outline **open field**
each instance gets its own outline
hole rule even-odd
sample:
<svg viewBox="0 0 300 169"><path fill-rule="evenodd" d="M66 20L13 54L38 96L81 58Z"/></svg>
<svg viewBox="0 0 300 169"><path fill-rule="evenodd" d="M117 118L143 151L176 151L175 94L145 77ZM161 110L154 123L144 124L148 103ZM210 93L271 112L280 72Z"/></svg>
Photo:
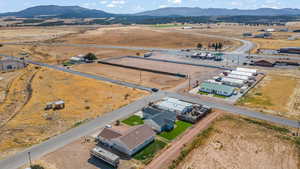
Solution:
<svg viewBox="0 0 300 169"><path fill-rule="evenodd" d="M232 43L229 41L225 41L221 39L210 38L203 36L198 36L176 32L164 30L160 30L155 28L143 27L120 27L116 28L101 28L96 30L88 31L86 33L69 36L66 38L60 38L56 40L67 43L86 44L110 45L123 46L138 46L147 47L170 48L185 48L196 47L197 43L206 44L216 42L222 42L226 45L230 45Z"/></svg>
<svg viewBox="0 0 300 169"><path fill-rule="evenodd" d="M30 27L10 28L6 28L2 27L4 28L0 28L0 43L7 42L24 42L41 41L58 38L58 37L62 37L71 34L78 33L82 31L83 33L86 29L87 28L73 27Z"/></svg>
<svg viewBox="0 0 300 169"><path fill-rule="evenodd" d="M79 65L73 66L73 69L83 72L99 75L115 79L142 85L157 88L164 89L168 89L176 86L181 83L185 81L186 79L170 76L153 73L124 68L113 66L106 65L102 64L81 64L83 65ZM140 82L140 78L141 76L141 80Z"/></svg>
<svg viewBox="0 0 300 169"><path fill-rule="evenodd" d="M25 73L15 79L15 83L11 85L5 102L0 104L1 111L1 123L4 124L0 129L0 144L1 158L32 145L46 140L50 137L61 133L68 129L78 126L88 120L95 118L113 110L117 109L134 101L147 94L147 93L133 89L115 85L108 83L85 78L44 68L33 67L29 67ZM65 109L59 110L51 110L45 111L44 109L47 103L59 100L60 99L64 100L66 104Z"/></svg>
<svg viewBox="0 0 300 169"><path fill-rule="evenodd" d="M252 50L252 53L255 53L259 48L264 49L270 49L277 50L281 48L288 47L299 47L300 43L300 40L288 40L287 38L285 39L275 39L277 38L269 39L256 38L252 38L250 39L246 39L255 43L257 47Z"/></svg>
<svg viewBox="0 0 300 169"><path fill-rule="evenodd" d="M292 137L290 131L287 129L271 125L263 122L230 115L225 115L216 121L207 129L199 135L195 139L191 144L189 144L182 150L181 157L176 160L169 168L184 169L199 168L211 169L222 168L226 169L235 168L251 169L256 168L281 169L285 168L294 169L299 168L300 162L300 147L295 138Z"/></svg>
<svg viewBox="0 0 300 169"><path fill-rule="evenodd" d="M264 80L244 97L239 100L238 105L249 107L262 112L298 120L300 119L300 93L299 89L300 85L300 70L269 70Z"/></svg>
<svg viewBox="0 0 300 169"><path fill-rule="evenodd" d="M141 56L142 55L147 52L141 50L137 50L115 49L103 49L88 47L76 47L54 46L45 46L25 45L5 45L2 47L0 47L0 54L12 55L14 56L23 57L25 56L21 54L27 53L26 59L47 63L52 63L54 64L61 63L69 59L74 56L83 55L87 54L88 53L93 53L99 58L106 58L122 56L133 55L135 56L138 52Z"/></svg>

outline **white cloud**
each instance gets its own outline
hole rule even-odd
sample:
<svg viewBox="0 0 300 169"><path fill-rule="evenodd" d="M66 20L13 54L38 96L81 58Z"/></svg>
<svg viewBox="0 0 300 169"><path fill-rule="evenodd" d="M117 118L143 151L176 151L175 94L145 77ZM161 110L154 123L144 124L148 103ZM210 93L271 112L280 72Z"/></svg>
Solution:
<svg viewBox="0 0 300 169"><path fill-rule="evenodd" d="M118 7L121 8L122 6L123 5L127 2L124 0L112 0L107 6L107 7L112 8Z"/></svg>
<svg viewBox="0 0 300 169"><path fill-rule="evenodd" d="M181 4L182 2L182 0L168 0L169 3L177 4Z"/></svg>

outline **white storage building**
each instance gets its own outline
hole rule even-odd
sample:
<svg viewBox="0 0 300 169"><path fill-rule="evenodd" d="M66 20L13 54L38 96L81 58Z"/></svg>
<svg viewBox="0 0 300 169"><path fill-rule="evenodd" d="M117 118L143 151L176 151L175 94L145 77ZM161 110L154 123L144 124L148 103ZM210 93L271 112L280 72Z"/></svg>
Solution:
<svg viewBox="0 0 300 169"><path fill-rule="evenodd" d="M171 111L182 113L188 112L192 110L193 106L193 104L181 101L177 99L173 98L172 98L166 97L168 98L164 98L164 101L157 103L156 106L161 109Z"/></svg>
<svg viewBox="0 0 300 169"><path fill-rule="evenodd" d="M225 78L221 78L223 79L221 80L223 84L235 87L242 87L245 83L245 81L244 80L236 79L235 79L224 77Z"/></svg>
<svg viewBox="0 0 300 169"><path fill-rule="evenodd" d="M249 76L250 77L254 76L254 73L247 72L237 71L232 71L231 74L243 76Z"/></svg>
<svg viewBox="0 0 300 169"><path fill-rule="evenodd" d="M238 79L246 81L250 80L249 76L245 76L232 74L230 74L226 77L234 79Z"/></svg>
<svg viewBox="0 0 300 169"><path fill-rule="evenodd" d="M236 70L237 71L243 72L247 72L255 74L257 73L257 70L255 69L242 68L238 67Z"/></svg>

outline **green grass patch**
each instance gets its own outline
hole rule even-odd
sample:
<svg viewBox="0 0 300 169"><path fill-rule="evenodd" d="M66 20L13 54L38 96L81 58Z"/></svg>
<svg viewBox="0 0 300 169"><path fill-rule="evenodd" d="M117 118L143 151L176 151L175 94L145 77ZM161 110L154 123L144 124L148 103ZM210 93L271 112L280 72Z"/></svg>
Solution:
<svg viewBox="0 0 300 169"><path fill-rule="evenodd" d="M63 63L63 66L71 66L75 64L69 61L67 61Z"/></svg>
<svg viewBox="0 0 300 169"><path fill-rule="evenodd" d="M194 139L192 143L188 145L184 148L182 150L179 156L176 160L173 160L172 164L167 168L171 169L175 169L186 157L192 150L196 149L205 143L206 139L209 138L210 134L214 131L213 127L210 127L208 128L202 132Z"/></svg>
<svg viewBox="0 0 300 169"><path fill-rule="evenodd" d="M225 96L215 94L212 96L219 98L225 99L229 97Z"/></svg>
<svg viewBox="0 0 300 169"><path fill-rule="evenodd" d="M133 158L140 161L145 164L148 164L154 157L157 152L162 149L167 145L166 143L159 140L156 140L150 144L145 148L133 156Z"/></svg>
<svg viewBox="0 0 300 169"><path fill-rule="evenodd" d="M122 121L124 123L128 125L133 126L144 124L144 123L140 116L134 115L132 116L131 116L128 118Z"/></svg>
<svg viewBox="0 0 300 169"><path fill-rule="evenodd" d="M286 133L284 134L290 133L290 130L286 128L282 127L280 127L273 125L270 124L265 122L261 122L259 121L246 118L243 118L244 120L250 123L258 125L264 127L268 129L271 129L277 131L281 133Z"/></svg>
<svg viewBox="0 0 300 169"><path fill-rule="evenodd" d="M175 125L173 130L167 132L163 132L158 135L168 140L172 140L179 136L180 135L184 132L190 127L193 125L190 123L189 123L182 121L176 121Z"/></svg>
<svg viewBox="0 0 300 169"><path fill-rule="evenodd" d="M210 94L205 92L199 91L198 94L204 95L208 95Z"/></svg>

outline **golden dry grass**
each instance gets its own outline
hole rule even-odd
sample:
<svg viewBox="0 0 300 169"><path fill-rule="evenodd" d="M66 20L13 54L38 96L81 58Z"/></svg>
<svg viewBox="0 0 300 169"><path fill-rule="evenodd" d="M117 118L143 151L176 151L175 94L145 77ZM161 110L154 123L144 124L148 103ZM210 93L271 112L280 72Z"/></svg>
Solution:
<svg viewBox="0 0 300 169"><path fill-rule="evenodd" d="M95 55L99 58L105 58L123 56L133 55L135 56L138 52L141 56L142 55L147 52L145 51L141 50L137 50L115 49L105 49L86 47L76 47L54 46L45 46L19 45L6 45L1 48L0 49L0 53L3 54L16 56L23 57L25 56L20 55L23 53L27 53L29 57L25 57L30 60L38 61L46 63L52 63L54 64L61 63L69 59L73 56L82 55L84 55L91 52L92 53L97 54Z"/></svg>
<svg viewBox="0 0 300 169"><path fill-rule="evenodd" d="M256 110L281 116L294 119L300 119L299 108L299 100L296 98L299 97L299 93L298 89L300 82L299 76L295 72L294 76L290 75L291 72L287 72L283 70L282 71L270 72L261 83L252 90L238 102L238 105L244 106L256 109Z"/></svg>
<svg viewBox="0 0 300 169"><path fill-rule="evenodd" d="M252 39L248 39L256 44L256 48L253 49L252 52L253 53L257 51L257 49L261 48L262 49L270 49L277 50L281 48L288 47L299 47L300 45L300 40L296 40L280 39L268 39L254 38L250 38Z"/></svg>
<svg viewBox="0 0 300 169"><path fill-rule="evenodd" d="M152 28L140 27L119 27L115 28L102 28L95 30L85 32L87 33L69 36L65 38L60 38L56 40L61 41L68 43L85 44L112 45L121 46L141 46L145 47L178 48L185 48L196 47L197 43L206 44L210 42L223 42L227 45L230 44L230 41L225 41L221 39L210 38L203 36L198 36L171 31L161 30Z"/></svg>
<svg viewBox="0 0 300 169"><path fill-rule="evenodd" d="M1 129L0 136L1 137L0 144L1 157L2 157L29 146L40 142L52 136L63 132L66 130L87 119L92 119L99 116L128 104L147 94L147 93L133 89L128 88L86 78L52 70L41 68L36 75L32 82L31 86L33 91L29 102L20 110L18 114ZM62 110L52 111L45 111L44 108L48 102L55 101L59 99L65 100L66 108Z"/></svg>
<svg viewBox="0 0 300 169"><path fill-rule="evenodd" d="M224 168L222 169L239 168L247 169L260 168L277 169L281 168L298 169L300 163L299 149L292 140L292 137L273 129L268 129L264 123L258 123L261 125L254 124L255 121L228 115L216 121L212 126L207 137L197 140L200 145L191 152L177 168L178 169L191 169L202 168L209 169Z"/></svg>

